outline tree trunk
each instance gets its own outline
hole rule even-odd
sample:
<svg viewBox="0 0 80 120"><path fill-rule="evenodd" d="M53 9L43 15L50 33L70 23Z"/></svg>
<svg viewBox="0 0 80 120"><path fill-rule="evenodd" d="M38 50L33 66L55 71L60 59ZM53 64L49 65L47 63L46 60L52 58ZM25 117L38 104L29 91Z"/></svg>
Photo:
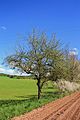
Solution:
<svg viewBox="0 0 80 120"><path fill-rule="evenodd" d="M41 88L40 83L40 79L37 79L37 83L38 89L38 99L40 99Z"/></svg>

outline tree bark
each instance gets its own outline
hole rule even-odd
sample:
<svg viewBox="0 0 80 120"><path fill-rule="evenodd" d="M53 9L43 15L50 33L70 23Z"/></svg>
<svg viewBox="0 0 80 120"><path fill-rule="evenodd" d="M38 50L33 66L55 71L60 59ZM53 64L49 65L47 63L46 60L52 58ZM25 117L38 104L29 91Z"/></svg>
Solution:
<svg viewBox="0 0 80 120"><path fill-rule="evenodd" d="M40 99L41 89L40 83L40 79L37 79L37 83L38 89L38 99Z"/></svg>

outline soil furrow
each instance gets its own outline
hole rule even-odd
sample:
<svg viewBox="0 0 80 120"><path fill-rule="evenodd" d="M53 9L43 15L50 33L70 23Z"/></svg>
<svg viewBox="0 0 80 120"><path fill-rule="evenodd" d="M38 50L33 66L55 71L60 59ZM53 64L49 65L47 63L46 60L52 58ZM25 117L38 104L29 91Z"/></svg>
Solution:
<svg viewBox="0 0 80 120"><path fill-rule="evenodd" d="M76 92L72 94L61 99L59 99L53 102L49 103L48 104L43 106L40 108L34 110L30 112L25 114L26 115L21 115L20 117L16 117L11 120L80 120L80 92Z"/></svg>

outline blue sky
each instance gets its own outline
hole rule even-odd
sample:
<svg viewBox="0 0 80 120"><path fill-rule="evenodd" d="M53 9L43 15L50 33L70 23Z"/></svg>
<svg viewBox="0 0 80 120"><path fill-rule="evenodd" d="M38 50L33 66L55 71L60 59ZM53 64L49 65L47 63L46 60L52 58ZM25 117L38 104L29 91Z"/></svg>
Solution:
<svg viewBox="0 0 80 120"><path fill-rule="evenodd" d="M0 64L6 56L14 52L14 48L15 48L17 43L18 43L22 40L24 36L28 36L26 35L31 32L32 28L36 28L42 31L46 31L49 36L52 32L55 32L57 36L57 38L61 40L64 44L66 44L68 43L71 49L76 48L80 51L80 0L0 0Z"/></svg>

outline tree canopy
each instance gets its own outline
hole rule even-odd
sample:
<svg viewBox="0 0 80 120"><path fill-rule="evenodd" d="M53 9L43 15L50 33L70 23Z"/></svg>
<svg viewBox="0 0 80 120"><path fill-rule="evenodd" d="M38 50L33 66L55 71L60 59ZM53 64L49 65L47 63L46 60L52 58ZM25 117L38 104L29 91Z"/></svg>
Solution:
<svg viewBox="0 0 80 120"><path fill-rule="evenodd" d="M59 40L57 40L55 34L52 34L51 38L47 37L46 32L38 33L34 30L33 30L32 34L29 35L27 41L28 39L28 45L27 43L24 45L18 48L15 53L11 55L6 57L6 63L14 68L16 68L21 71L29 74L33 74L35 77L37 81L38 91L38 100L40 97L40 95L42 87L45 82L49 80L53 81L57 81L57 80L65 77L65 58L64 51Z"/></svg>

